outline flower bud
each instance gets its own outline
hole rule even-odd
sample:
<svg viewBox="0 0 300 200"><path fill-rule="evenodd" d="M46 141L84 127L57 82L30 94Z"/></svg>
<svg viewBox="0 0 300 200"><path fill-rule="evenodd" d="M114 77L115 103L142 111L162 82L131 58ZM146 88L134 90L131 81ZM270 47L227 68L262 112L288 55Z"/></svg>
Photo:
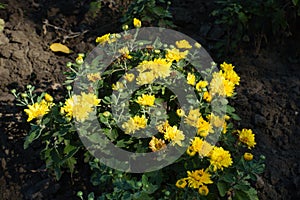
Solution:
<svg viewBox="0 0 300 200"><path fill-rule="evenodd" d="M11 92L11 93L15 94L16 93L16 89L12 89Z"/></svg>
<svg viewBox="0 0 300 200"><path fill-rule="evenodd" d="M27 85L26 87L27 89L31 89L32 87L32 85Z"/></svg>
<svg viewBox="0 0 300 200"><path fill-rule="evenodd" d="M72 63L71 62L67 62L66 66L69 67L73 66L72 65Z"/></svg>
<svg viewBox="0 0 300 200"><path fill-rule="evenodd" d="M128 28L128 25L123 25L122 28L124 31L128 30L129 26Z"/></svg>
<svg viewBox="0 0 300 200"><path fill-rule="evenodd" d="M25 93L22 93L21 96L23 98L27 98L29 96Z"/></svg>
<svg viewBox="0 0 300 200"><path fill-rule="evenodd" d="M72 90L72 86L69 85L65 88L69 91Z"/></svg>

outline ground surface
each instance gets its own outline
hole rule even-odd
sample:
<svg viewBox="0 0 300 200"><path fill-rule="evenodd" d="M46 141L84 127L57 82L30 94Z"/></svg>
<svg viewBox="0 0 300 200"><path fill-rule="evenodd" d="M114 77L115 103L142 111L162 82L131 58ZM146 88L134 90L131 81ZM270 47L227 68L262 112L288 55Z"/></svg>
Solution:
<svg viewBox="0 0 300 200"><path fill-rule="evenodd" d="M45 172L45 165L39 158L39 147L37 143L27 150L23 150L23 141L29 128L21 108L14 106L14 97L8 93L10 89L16 88L21 91L29 82L40 90L45 90L53 94L62 92L64 89L62 85L64 78L62 71L66 70L65 63L75 58L77 53L90 51L95 45L94 41L96 37L105 33L119 30L118 15L105 7L103 12L94 20L80 1L46 1L46 0L22 2L13 0L9 1L6 10L0 10L0 18L4 19L6 23L4 33L0 37L0 107L0 115L1 119L0 132L0 200L29 199L73 199L77 191L90 187L88 179L83 176L74 176L72 180L68 175L64 175L61 181L57 182ZM232 102L241 118L240 127L252 128L256 134L257 144L255 155L265 154L266 158L266 170L257 183L260 199L266 200L271 199L300 199L300 103L300 63L297 59L297 51L288 52L288 49L299 46L300 40L294 37L292 41L279 48L272 48L267 45L257 56L250 53L245 53L238 57L229 58L236 66L237 71L241 77L241 82L237 90L237 99ZM209 44L201 27L205 23L210 7L205 3L190 1L183 5L175 0L173 10L175 21L181 31L200 41L205 41ZM49 45L53 42L64 42L64 38L66 44L76 53L68 55L62 54L55 54L49 50ZM70 31L83 33L75 38L67 38L68 32L50 27L43 29L43 22L46 18L50 24ZM212 24L206 24L207 30L212 32L215 30ZM79 168L84 173L85 169Z"/></svg>

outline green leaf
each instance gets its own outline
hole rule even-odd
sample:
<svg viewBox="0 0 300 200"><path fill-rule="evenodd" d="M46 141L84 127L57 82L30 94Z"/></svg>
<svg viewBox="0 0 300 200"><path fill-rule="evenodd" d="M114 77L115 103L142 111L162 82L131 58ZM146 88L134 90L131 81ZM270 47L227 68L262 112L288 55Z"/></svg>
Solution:
<svg viewBox="0 0 300 200"><path fill-rule="evenodd" d="M217 187L219 191L220 196L223 197L224 197L226 193L229 189L230 187L229 188L229 183L223 182L224 181L220 181L217 183Z"/></svg>
<svg viewBox="0 0 300 200"><path fill-rule="evenodd" d="M24 147L24 149L27 149L30 143L31 144L34 140L38 139L41 134L43 129L42 130L39 126L35 125L32 125L31 128L29 135L25 138Z"/></svg>
<svg viewBox="0 0 300 200"><path fill-rule="evenodd" d="M299 0L292 0L292 1L295 7L299 2Z"/></svg>
<svg viewBox="0 0 300 200"><path fill-rule="evenodd" d="M232 113L231 115L232 119L237 120L235 121L240 121L242 119L236 114Z"/></svg>

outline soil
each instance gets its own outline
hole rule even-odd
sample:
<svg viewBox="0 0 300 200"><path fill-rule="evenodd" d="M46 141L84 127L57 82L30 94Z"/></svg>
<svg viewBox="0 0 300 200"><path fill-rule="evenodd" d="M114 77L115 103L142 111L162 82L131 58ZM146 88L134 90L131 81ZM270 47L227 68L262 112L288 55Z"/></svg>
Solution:
<svg viewBox="0 0 300 200"><path fill-rule="evenodd" d="M73 0L60 1L32 0L27 2L11 0L2 2L8 5L4 10L0 10L0 17L6 22L4 31L0 36L0 115L1 119L0 130L0 200L37 199L76 199L76 191L92 187L89 183L88 176L84 176L87 170L78 165L81 175L75 174L72 178L67 174L63 175L61 181L55 181L45 170L45 163L39 159L39 145L35 144L26 150L23 149L24 138L30 127L21 108L15 105L14 97L9 93L11 89L23 90L29 83L37 88L37 92L46 91L52 94L58 94L64 91L63 83L64 79L63 71L67 71L66 63L75 59L78 53L91 51L95 45L95 38L108 32L120 31L120 24L118 20L121 14L105 5L95 19L86 6L89 1ZM258 54L248 51L244 51L237 57L227 58L234 63L242 81L237 89L237 98L232 102L242 120L237 125L241 127L252 128L256 135L257 145L254 152L256 156L262 154L266 156L266 170L260 177L256 185L261 200L282 199L287 200L300 199L300 144L300 89L300 35L296 32L293 37L289 38L279 47L272 44L266 44ZM211 10L210 4L205 1L174 1L172 9L175 23L180 31L201 42L204 47L211 45L208 36L221 37L223 33L219 28L212 23L207 23L208 14ZM49 45L54 42L62 42L75 52L69 55L50 52ZM60 28L44 27L45 19L50 24ZM70 38L70 31L78 33L78 37Z"/></svg>

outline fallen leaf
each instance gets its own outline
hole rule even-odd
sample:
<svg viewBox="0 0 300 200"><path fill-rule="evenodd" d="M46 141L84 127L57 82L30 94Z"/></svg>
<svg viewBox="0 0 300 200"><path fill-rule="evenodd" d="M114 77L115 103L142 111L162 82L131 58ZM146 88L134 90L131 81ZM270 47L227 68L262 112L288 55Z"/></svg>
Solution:
<svg viewBox="0 0 300 200"><path fill-rule="evenodd" d="M54 52L62 52L68 54L72 52L68 47L60 43L54 43L50 45L50 49Z"/></svg>

